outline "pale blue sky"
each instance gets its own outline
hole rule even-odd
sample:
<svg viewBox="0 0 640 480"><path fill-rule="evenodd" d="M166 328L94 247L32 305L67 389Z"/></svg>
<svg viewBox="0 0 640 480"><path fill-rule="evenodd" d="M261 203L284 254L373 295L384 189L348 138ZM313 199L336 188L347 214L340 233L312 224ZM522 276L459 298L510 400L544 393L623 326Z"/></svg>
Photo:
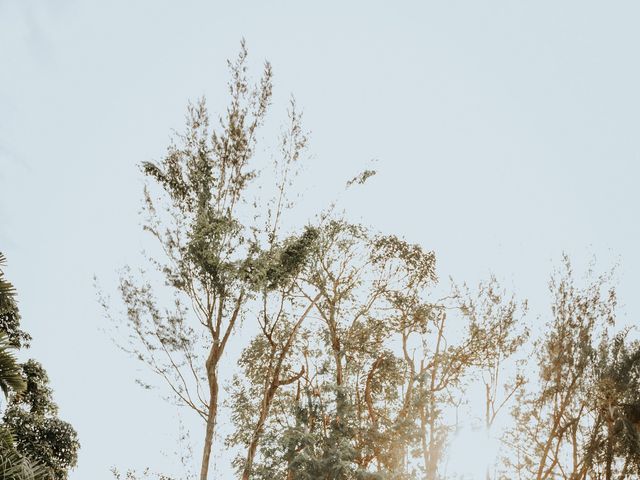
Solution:
<svg viewBox="0 0 640 480"><path fill-rule="evenodd" d="M493 271L542 312L548 274L564 249L580 264L596 254L603 269L619 259L621 312L630 324L640 315L639 192L636 186L640 156L640 6L637 2L553 1L244 1L0 0L0 248L9 258L8 274L17 286L26 329L35 337L30 354L42 361L50 373L62 416L75 424L82 443L79 466L70 479L108 479L108 466L167 466L172 460L159 458L158 451L173 452L177 433L175 408L133 384L138 365L115 349L100 327L104 323L91 282L95 273L107 290L115 285L117 267L138 262L145 240L137 220L142 181L136 165L143 160L158 159L167 145L171 128L181 127L187 101L206 94L214 111L224 107L227 57L236 55L240 39L245 36L256 73L265 58L273 63L275 74L274 122L262 132L270 145L292 92L305 112L305 124L312 132L310 148L313 158L305 174L307 190L301 215L310 215L334 197L346 181L376 158L379 173L360 191L342 199L352 218L436 250L440 276L475 282Z"/></svg>

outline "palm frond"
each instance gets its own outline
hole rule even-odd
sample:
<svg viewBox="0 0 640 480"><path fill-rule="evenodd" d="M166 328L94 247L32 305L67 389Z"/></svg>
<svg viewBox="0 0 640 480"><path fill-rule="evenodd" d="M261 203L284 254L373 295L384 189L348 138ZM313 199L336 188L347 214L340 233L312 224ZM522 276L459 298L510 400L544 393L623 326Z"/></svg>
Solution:
<svg viewBox="0 0 640 480"><path fill-rule="evenodd" d="M5 279L4 275L4 271L2 269L6 264L6 258L4 254L0 251L0 308L7 308L7 306L13 303L15 299L15 289L13 285Z"/></svg>
<svg viewBox="0 0 640 480"><path fill-rule="evenodd" d="M26 388L26 384L23 378L21 368L11 350L13 349L8 338L4 333L0 332L0 388L6 397L8 397L10 391L21 392Z"/></svg>
<svg viewBox="0 0 640 480"><path fill-rule="evenodd" d="M7 427L0 426L0 479L7 480L52 480L53 478L49 469L30 460L17 452L14 445L15 444L13 436Z"/></svg>
<svg viewBox="0 0 640 480"><path fill-rule="evenodd" d="M7 480L50 480L53 478L47 468L29 461L14 451L1 451L0 460L0 478Z"/></svg>

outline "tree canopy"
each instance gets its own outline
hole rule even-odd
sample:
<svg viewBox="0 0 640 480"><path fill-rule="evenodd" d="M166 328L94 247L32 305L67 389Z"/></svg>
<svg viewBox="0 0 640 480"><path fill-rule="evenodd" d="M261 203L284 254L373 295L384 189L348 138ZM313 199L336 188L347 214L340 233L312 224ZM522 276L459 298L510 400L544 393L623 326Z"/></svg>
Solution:
<svg viewBox="0 0 640 480"><path fill-rule="evenodd" d="M53 394L47 374L42 365L34 360L19 364L9 349L26 348L31 337L20 329L20 317L13 285L5 279L4 271L5 257L0 253L0 385L8 402L4 405L2 420L0 424L0 471L4 478L19 480L35 480L46 479L65 480L70 470L76 465L79 446L76 432L70 424L58 418L57 407L52 398Z"/></svg>

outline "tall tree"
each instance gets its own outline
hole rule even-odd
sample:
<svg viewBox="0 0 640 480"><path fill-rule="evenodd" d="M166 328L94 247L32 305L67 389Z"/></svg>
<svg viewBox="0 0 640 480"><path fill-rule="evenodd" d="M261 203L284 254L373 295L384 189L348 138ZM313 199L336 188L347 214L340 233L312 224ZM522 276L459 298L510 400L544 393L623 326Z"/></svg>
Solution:
<svg viewBox="0 0 640 480"><path fill-rule="evenodd" d="M455 334L460 328L444 307L431 308L421 331L422 354L415 360L411 359L411 369L416 379L415 394L415 401L416 420L419 426L420 449L423 461L423 469L427 480L441 479L443 463L448 436L456 426L444 422L445 409L455 408L460 402L460 388L465 376L473 365L477 364L479 352L475 338L476 330L463 329L462 333ZM458 336L457 341L450 343L449 338Z"/></svg>
<svg viewBox="0 0 640 480"><path fill-rule="evenodd" d="M535 390L523 396L515 409L516 448L519 459L513 467L531 478L542 480L560 478L569 480L586 479L589 472L590 455L586 454L589 440L601 427L599 419L593 417L593 392L590 380L592 369L597 359L597 347L607 330L614 325L616 300L614 289L610 286L608 276L589 278L586 286L580 287L576 283L569 260L565 255L561 269L553 276L549 286L552 296L551 317L547 324L544 336L539 340L536 348L539 375Z"/></svg>
<svg viewBox="0 0 640 480"><path fill-rule="evenodd" d="M483 416L485 432L488 437L497 433L491 431L498 416L505 408L523 386L526 378L518 371L514 376L508 379L507 372L517 366L512 359L529 338L529 330L523 321L527 311L527 302L518 302L514 295L509 295L500 285L495 276L491 276L488 281L481 282L476 292L472 293L466 286L462 289L455 289L455 298L459 302L462 313L469 318L476 351L476 359L475 370L479 375L484 395ZM486 479L490 480L491 476L490 470L491 466L487 464Z"/></svg>
<svg viewBox="0 0 640 480"><path fill-rule="evenodd" d="M373 472L377 475L393 476L402 473L404 448L409 436L402 397L403 363L393 349L393 339L398 336L394 315L399 297L417 291L424 295L424 289L435 281L435 254L390 235L373 235L361 226L333 221L326 226L308 283L320 292L321 297L316 306L320 321L322 348L331 359L317 365L315 377L306 387L320 394L320 400L330 421L330 429L321 428L330 450L324 453L329 458L350 459L355 472Z"/></svg>
<svg viewBox="0 0 640 480"><path fill-rule="evenodd" d="M400 335L396 311L401 297L413 292L424 294L424 288L435 280L433 254L392 236L373 235L364 228L342 221L328 220L319 229L319 236L301 280L302 294L313 307L311 322L298 334L289 365L299 365L297 373L278 391L270 417L264 425L260 462L254 467L250 478L285 478L292 479L315 478L340 479L363 478L406 478L406 453L416 434L411 421L411 395L402 397L406 370L403 361L393 350L393 343ZM261 406L251 398L270 384L268 372L256 353L265 351L266 342L261 334L243 356L242 365L245 376L233 398L234 418L237 429L230 440L237 445L250 429L247 419L255 417Z"/></svg>
<svg viewBox="0 0 640 480"><path fill-rule="evenodd" d="M605 480L621 479L640 476L640 342L628 340L628 330L624 330L610 338L607 334L603 337L598 347L590 376L588 391L590 395L588 399L593 422L591 430L584 447L585 458L582 468L576 478L587 478L587 474Z"/></svg>
<svg viewBox="0 0 640 480"><path fill-rule="evenodd" d="M229 64L231 79L229 83L230 103L217 128L212 128L204 99L188 109L186 132L175 139L160 163L144 162L142 168L150 182L144 189L145 229L153 235L160 245L163 257L151 259L162 275L174 301L170 307L162 307L149 280L139 280L127 269L120 280L120 291L127 308L126 323L133 334L132 342L123 347L145 363L166 382L179 401L194 410L204 421L204 441L200 473L201 480L207 480L219 404L219 365L237 325L247 314L251 305L265 305L257 320L269 345L271 385L263 394L262 417L267 414L275 391L286 379L288 368L285 364L290 342L287 336L295 335L304 316L284 319L284 312L272 314L267 307L274 302L286 305L297 290L295 278L314 239L314 230L309 228L297 235L281 236L282 213L289 204L286 193L293 179L293 171L307 141L293 102L289 117L290 123L281 141L282 157L275 162L274 198L263 204L251 202L249 186L263 167L254 157L258 130L265 118L272 94L271 67L267 62L258 85L251 86L247 74L247 51L243 41L238 58ZM256 443L263 428L258 420L246 458L247 472L251 469Z"/></svg>

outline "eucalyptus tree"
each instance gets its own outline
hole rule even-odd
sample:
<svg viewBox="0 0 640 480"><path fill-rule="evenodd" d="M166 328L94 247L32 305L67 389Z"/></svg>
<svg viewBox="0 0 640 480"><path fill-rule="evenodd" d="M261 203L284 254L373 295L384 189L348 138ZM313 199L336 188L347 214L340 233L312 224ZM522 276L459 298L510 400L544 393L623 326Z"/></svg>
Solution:
<svg viewBox="0 0 640 480"><path fill-rule="evenodd" d="M298 364L297 370L279 390L260 445L263 454L251 472L251 478L406 478L405 454L416 433L410 419L408 401L403 396L406 370L401 356L394 352L394 340L399 336L394 313L401 297L415 291L421 292L435 280L435 256L393 236L374 235L361 226L326 218L317 229L318 235L305 268L298 279L299 290L306 302L299 305L297 319L306 314L309 321L299 332L291 352L290 365ZM241 361L244 374L244 383L239 376L233 401L236 431L229 440L232 445L247 442L249 412L260 411L259 393L269 386L269 370L256 354L265 350L261 345L269 345L263 332L245 352Z"/></svg>
<svg viewBox="0 0 640 480"><path fill-rule="evenodd" d="M634 478L640 475L640 341L629 341L629 331L625 330L611 337L605 335L598 346L595 361L592 366L588 390L590 394L590 408L593 419L593 425L584 447L585 460L580 471L575 477L579 479L590 477L606 480Z"/></svg>
<svg viewBox="0 0 640 480"><path fill-rule="evenodd" d="M326 219L317 229L318 235L306 266L297 280L301 294L308 302L298 304L296 318L309 320L296 336L290 352L286 381L280 384L265 422L259 412L264 412L264 393L271 388L272 354L267 332L258 335L243 354L240 364L243 374L236 377L232 402L236 429L228 439L230 445L249 445L256 418L264 432L258 446L262 453L248 472L246 459L240 458L236 465L246 478L327 479L405 479L423 475L429 479L439 478L448 433L452 427L444 422L442 412L455 402L456 390L471 367L478 364L480 339L478 329L469 324L467 317L449 317L445 303L430 301L432 285L436 282L434 254L393 236L373 234L364 227L343 221Z"/></svg>
<svg viewBox="0 0 640 480"><path fill-rule="evenodd" d="M527 311L527 302L518 302L514 295L509 295L500 285L494 275L487 281L481 282L476 292L471 292L466 286L462 289L455 289L455 297L463 314L468 317L474 340L477 359L473 370L478 373L483 389L484 397L483 414L484 426L487 436L492 436L491 430L499 414L504 411L527 381L518 368L525 360L514 362L513 358L522 348L529 338L530 331L523 321ZM487 480L491 478L488 464L486 475ZM515 366L515 375L508 376Z"/></svg>
<svg viewBox="0 0 640 480"><path fill-rule="evenodd" d="M525 382L524 376L518 372L512 379L505 378L507 363L521 348L529 337L530 331L523 321L527 311L527 302L518 302L513 294L509 296L500 285L494 275L487 281L481 283L474 295L466 287L464 291L457 291L457 297L460 301L460 307L464 315L470 318L470 328L474 333L478 355L477 369L480 374L484 395L483 418L486 430L490 430L499 414ZM503 391L502 396L500 392L501 386Z"/></svg>
<svg viewBox="0 0 640 480"><path fill-rule="evenodd" d="M387 408L388 397L381 397L385 402L385 411L380 417L387 427L371 439L376 462L383 464L389 473L405 475L397 478L419 478L436 479L441 478L448 436L456 426L445 421L444 413L459 404L463 380L479 359L479 331L463 316L450 315L451 311L458 312L459 305L450 303L450 297L434 300L430 287L436 282L434 252L424 252L418 245L409 245L393 237L384 237L384 242L376 241L377 248L386 243L386 255L393 252L391 264L398 265L399 259L403 275L394 288L386 287L383 321L389 330L384 340L387 345L393 345L394 361L400 374L394 381L398 400L394 408ZM369 406L368 388L380 360L374 362L367 376L364 398ZM374 430L378 431L376 417L371 415Z"/></svg>
<svg viewBox="0 0 640 480"><path fill-rule="evenodd" d="M377 475L393 476L404 472L404 447L410 434L404 414L402 393L405 370L402 359L393 348L398 335L394 322L395 305L400 297L410 291L422 291L435 281L435 254L390 235L374 235L362 227L342 222L331 222L326 226L308 283L320 292L321 298L316 304L325 349L331 361L320 365L309 388L319 393L321 404L333 408L324 413L331 419L328 437L343 438L342 442L331 440L328 445L346 445L344 457L352 450L351 461L359 472L373 472Z"/></svg>
<svg viewBox="0 0 640 480"><path fill-rule="evenodd" d="M282 321L281 340L270 340L273 336L271 329L264 329L244 353L241 362L245 379L245 387L236 391L235 414L237 432L229 441L237 444L242 431L247 428L242 422L250 411L261 412L265 402L250 402L248 392L259 392L253 398L265 398L259 393L274 384L270 366L274 351L292 353L289 364L299 363L298 373L292 376L279 390L280 406L285 398L290 401L286 409L275 412L278 419L270 428L279 430L280 435L291 445L281 450L280 440L276 440L278 446L268 445L278 437L269 431L261 445L265 452L278 451L280 461L288 465L282 473L291 478L302 478L306 475L319 475L321 470L333 470L339 479L351 468L351 447L348 452L339 452L342 442L337 438L339 428L333 428L334 440L331 445L324 441L332 427L347 423L346 400L342 383L344 379L344 362L341 357L336 365L336 356L342 355L338 348L328 347L325 342L336 345L338 333L333 328L336 323L330 323L328 329L323 322L318 322L318 312L327 301L327 287L317 273L332 262L343 262L343 269L357 268L354 262L356 244L366 236L363 229L330 220L317 230L318 234L307 266L296 280L298 292L306 302L298 307L299 313L295 313L295 308L288 315L294 318L316 317L315 324L299 331L299 335L292 337L298 324L288 325ZM314 454L302 450L301 445L293 446L295 425L298 421L294 406L302 401L308 394L316 398L327 396L327 406L323 411L322 428L318 431L316 419L307 419L306 428L310 429L309 435L314 435ZM253 478L262 478L270 475L283 464L275 465L263 456L262 464L253 469ZM294 458L285 459L286 451L295 451L297 457L309 454L310 459L299 466ZM319 453L321 442L328 448L334 448L334 461L330 462L325 452ZM349 288L354 289L361 279L358 275L352 274ZM328 362L324 352L330 353L335 369L322 364ZM330 250L336 243L340 245L342 257ZM268 353L261 358L256 363L256 354L262 351ZM329 405L333 405L333 394L339 397L334 410ZM246 462L242 471L245 478L249 474ZM320 377L326 374L328 382L320 384ZM264 325L273 323L265 316ZM284 429L276 427L280 423L286 425ZM343 438L344 442L350 442L352 438ZM344 278L339 278L337 282L344 282ZM248 438L245 442L251 450ZM283 313L278 307L278 315ZM338 320L334 314L331 319ZM331 374L325 367L331 368Z"/></svg>
<svg viewBox="0 0 640 480"><path fill-rule="evenodd" d="M441 479L444 456L449 435L457 426L444 420L445 410L458 407L461 402L460 390L469 371L478 362L479 352L475 336L477 332L460 323L461 318L450 315L446 307L440 304L429 308L424 324L419 327L421 348L416 359L412 357L409 363L412 374L416 380L413 396L415 416L419 429L419 450L422 456L422 467L427 480Z"/></svg>
<svg viewBox="0 0 640 480"><path fill-rule="evenodd" d="M243 480L248 480L252 474L254 461L272 407L281 388L297 382L304 373L304 366L295 366L291 360L304 323L319 297L306 299L300 285L311 254L316 245L318 234L317 228L308 226L301 235L279 240L282 214L292 203L287 188L299 160L306 146L307 138L302 128L300 116L293 101L289 113L289 122L281 141L280 156L276 162L276 195L271 199L265 224L263 230L254 232L255 245L264 244L261 254L250 263L252 287L260 304L257 316L259 333L244 351L239 363L243 369L251 396L247 398L247 389L242 389L242 379L235 378L236 390L233 400L235 417L251 424L238 429L235 439L230 439L230 443L244 443L247 452L240 462ZM255 399L252 410L251 399Z"/></svg>
<svg viewBox="0 0 640 480"><path fill-rule="evenodd" d="M592 387L592 370L597 360L597 349L607 330L613 326L615 317L616 296L607 276L589 278L586 286L581 287L576 284L569 260L565 256L561 270L554 274L550 283L552 297L551 316L543 336L537 343L538 380L534 390L523 395L515 408L514 444L517 460L509 462L513 469L530 478L541 480L560 478L569 480L586 479L590 472L589 440L602 427L593 410L595 392Z"/></svg>
<svg viewBox="0 0 640 480"><path fill-rule="evenodd" d="M288 347L281 345L281 327L290 320L271 316L266 309L259 313L252 307L277 296L284 305L295 288L294 278L303 262L306 250L313 241L313 228L283 238L280 229L283 214L290 202L286 194L294 179L294 171L306 141L294 103L290 112L289 123L281 142L282 157L275 161L274 195L271 202L254 201L250 187L264 166L255 155L259 130L265 119L272 95L272 69L266 62L260 81L251 86L247 73L247 51L243 42L237 59L230 63L229 104L217 127L213 126L204 100L189 106L185 133L176 136L160 163L144 162L141 167L149 181L144 190L144 228L158 241L160 254L149 259L164 278L168 291L154 287L151 280L125 269L120 282L120 292L127 309L125 323L131 334L129 343L121 346L146 364L165 381L179 402L191 408L204 422L204 442L200 472L201 480L207 480L219 404L219 365L237 326L243 318L257 319L273 350L271 359L277 364L271 372L273 391L280 385L287 370L284 363ZM270 389L264 400L265 416L273 394ZM166 295L173 299L169 307L160 299ZM259 437L262 427L255 425L254 437ZM249 469L253 454L247 455Z"/></svg>

